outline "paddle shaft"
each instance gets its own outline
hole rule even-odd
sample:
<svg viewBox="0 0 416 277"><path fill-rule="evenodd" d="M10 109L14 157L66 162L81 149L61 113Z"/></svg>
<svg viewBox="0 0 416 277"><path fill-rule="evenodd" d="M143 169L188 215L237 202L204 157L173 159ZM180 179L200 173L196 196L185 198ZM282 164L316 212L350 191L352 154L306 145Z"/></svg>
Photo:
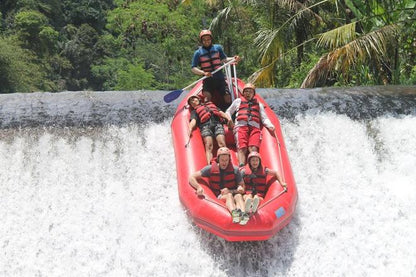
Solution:
<svg viewBox="0 0 416 277"><path fill-rule="evenodd" d="M211 72L211 75L213 75L224 68L225 67L230 64L236 61L235 60L233 57L231 60L223 64L223 65ZM185 90L193 86L200 81L201 81L209 77L210 76L203 76L203 77L196 81L184 88L182 89Z"/></svg>
<svg viewBox="0 0 416 277"><path fill-rule="evenodd" d="M170 92L164 96L164 101L167 103L169 103L173 101L179 97L182 93L185 90L193 86L202 80L203 80L209 77L207 76L205 76L203 77L184 88L180 90L175 90ZM211 71L211 75L214 74L226 66L233 62L235 62L235 60L233 57L232 59L221 66L212 72Z"/></svg>
<svg viewBox="0 0 416 277"><path fill-rule="evenodd" d="M185 147L186 149L189 145L190 141L192 135L189 135L187 143L186 142Z"/></svg>

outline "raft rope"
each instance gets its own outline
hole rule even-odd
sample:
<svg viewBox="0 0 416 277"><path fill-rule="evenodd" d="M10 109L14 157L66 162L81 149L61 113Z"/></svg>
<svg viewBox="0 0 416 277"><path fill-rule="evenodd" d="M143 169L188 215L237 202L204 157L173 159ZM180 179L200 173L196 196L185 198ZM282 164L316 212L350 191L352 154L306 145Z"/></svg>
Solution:
<svg viewBox="0 0 416 277"><path fill-rule="evenodd" d="M207 195L203 194L203 199L209 202L217 205L224 208L225 209L227 209L227 207L223 204L213 200L208 197Z"/></svg>
<svg viewBox="0 0 416 277"><path fill-rule="evenodd" d="M277 135L276 130L274 130L274 134L277 144L278 144L279 152L280 165L282 173L282 178L283 182L285 182L286 184L285 179L285 174L282 161L281 146L281 144L279 140Z"/></svg>
<svg viewBox="0 0 416 277"><path fill-rule="evenodd" d="M277 145L278 143L279 153L280 165L282 173L282 181L286 183L284 174L284 170L282 161L281 146L280 142L277 135L276 131L274 131L274 135L276 139ZM283 184L280 184L284 189L277 195L265 202L260 205L258 209L259 209L267 205L279 197L283 194L287 192L287 186L286 188L281 185Z"/></svg>

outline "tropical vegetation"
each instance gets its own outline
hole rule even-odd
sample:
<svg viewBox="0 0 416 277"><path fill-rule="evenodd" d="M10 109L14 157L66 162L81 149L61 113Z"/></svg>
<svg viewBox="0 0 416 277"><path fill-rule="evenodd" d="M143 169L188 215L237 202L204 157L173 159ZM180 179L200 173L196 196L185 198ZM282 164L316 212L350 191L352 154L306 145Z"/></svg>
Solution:
<svg viewBox="0 0 416 277"><path fill-rule="evenodd" d="M1 0L0 5L0 93L18 92L80 90L166 90L184 87L196 78L190 71L190 62L193 52L199 45L198 34L201 29L212 29L214 36L214 42L222 45L229 56L239 54L243 59L238 66L239 77L253 82L262 87L306 88L324 86L354 86L400 84L416 85L416 0L375 1L343 0L117 0Z"/></svg>

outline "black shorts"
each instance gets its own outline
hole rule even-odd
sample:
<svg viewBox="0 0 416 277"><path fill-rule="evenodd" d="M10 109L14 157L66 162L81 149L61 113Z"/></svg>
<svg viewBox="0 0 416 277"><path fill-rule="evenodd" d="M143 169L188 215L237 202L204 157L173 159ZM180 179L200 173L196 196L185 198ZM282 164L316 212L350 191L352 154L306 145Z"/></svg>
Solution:
<svg viewBox="0 0 416 277"><path fill-rule="evenodd" d="M226 82L224 78L215 78L211 77L203 80L203 91L207 91L211 93L212 95L216 93L218 93L223 96L226 94L229 94L229 90L227 86Z"/></svg>
<svg viewBox="0 0 416 277"><path fill-rule="evenodd" d="M224 125L218 122L209 122L211 123L204 124L201 126L200 127L201 136L204 137L210 136L211 137L215 138L219 135L225 135L225 131L223 126Z"/></svg>

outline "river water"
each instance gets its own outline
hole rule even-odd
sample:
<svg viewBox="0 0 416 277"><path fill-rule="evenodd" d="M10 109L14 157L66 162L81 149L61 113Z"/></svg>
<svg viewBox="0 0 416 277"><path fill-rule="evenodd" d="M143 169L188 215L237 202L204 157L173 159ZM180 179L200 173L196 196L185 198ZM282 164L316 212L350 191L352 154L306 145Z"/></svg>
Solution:
<svg viewBox="0 0 416 277"><path fill-rule="evenodd" d="M164 91L98 92L73 92L0 95L0 219L0 276L393 276L416 276L416 87L362 87L348 89L276 90L258 90L280 118L286 145L299 191L299 202L292 222L269 241L257 242L227 242L194 226L179 202L176 184L175 159L172 147L170 123L178 101L168 104L163 102Z"/></svg>

